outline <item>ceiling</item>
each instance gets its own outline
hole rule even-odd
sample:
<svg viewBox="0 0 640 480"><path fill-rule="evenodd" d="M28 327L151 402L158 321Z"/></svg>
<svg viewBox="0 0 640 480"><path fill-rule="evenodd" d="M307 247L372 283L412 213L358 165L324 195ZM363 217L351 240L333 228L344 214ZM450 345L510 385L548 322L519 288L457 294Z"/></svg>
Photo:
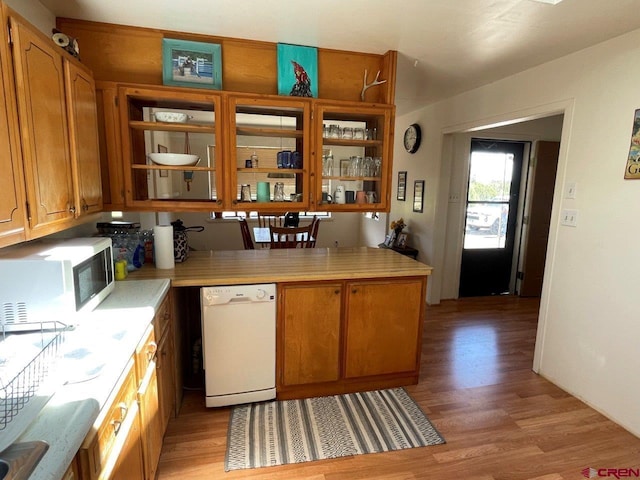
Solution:
<svg viewBox="0 0 640 480"><path fill-rule="evenodd" d="M617 36L640 27L640 0L565 0L556 5L530 0L404 0L400 2L385 0L75 0L40 0L55 16L196 33L382 54L389 50L398 50L398 86L396 104L424 105L496 80Z"/></svg>

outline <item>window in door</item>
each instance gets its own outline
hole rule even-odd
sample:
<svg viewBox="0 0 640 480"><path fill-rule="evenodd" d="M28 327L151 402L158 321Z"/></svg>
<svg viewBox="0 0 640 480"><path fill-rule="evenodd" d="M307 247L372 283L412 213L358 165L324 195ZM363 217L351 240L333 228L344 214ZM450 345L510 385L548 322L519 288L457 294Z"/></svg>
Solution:
<svg viewBox="0 0 640 480"><path fill-rule="evenodd" d="M514 161L514 153L499 151L471 151L469 183L467 198L466 223L464 242L464 249L488 249L505 248L506 228L509 215L510 199Z"/></svg>

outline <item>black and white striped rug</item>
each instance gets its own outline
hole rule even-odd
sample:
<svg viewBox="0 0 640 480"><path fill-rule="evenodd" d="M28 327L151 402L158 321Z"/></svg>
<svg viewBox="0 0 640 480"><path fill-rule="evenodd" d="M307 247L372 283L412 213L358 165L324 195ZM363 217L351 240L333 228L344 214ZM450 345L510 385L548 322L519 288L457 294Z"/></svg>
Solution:
<svg viewBox="0 0 640 480"><path fill-rule="evenodd" d="M369 392L294 400L265 402L235 406L232 411L229 427L225 463L225 471L293 463L441 444L446 442L418 406L402 387Z"/></svg>

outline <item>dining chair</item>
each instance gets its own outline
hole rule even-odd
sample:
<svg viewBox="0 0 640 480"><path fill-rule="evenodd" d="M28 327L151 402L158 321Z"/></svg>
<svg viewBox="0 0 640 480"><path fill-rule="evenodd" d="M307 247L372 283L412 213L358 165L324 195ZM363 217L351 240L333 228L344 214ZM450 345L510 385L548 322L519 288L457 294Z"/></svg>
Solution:
<svg viewBox="0 0 640 480"><path fill-rule="evenodd" d="M249 249L254 249L254 246L250 231L247 222L245 218L240 218L239 221L243 241L244 249L248 250Z"/></svg>
<svg viewBox="0 0 640 480"><path fill-rule="evenodd" d="M280 213L258 213L258 227L263 228L268 228L272 226L283 227L285 212Z"/></svg>
<svg viewBox="0 0 640 480"><path fill-rule="evenodd" d="M311 245L312 240L311 235L311 224L303 227L270 227L270 248L273 249L298 248L311 248L315 245Z"/></svg>
<svg viewBox="0 0 640 480"><path fill-rule="evenodd" d="M313 248L316 246L316 242L319 228L320 218L316 216L314 216L312 221L310 225L311 230L310 231L310 237L308 243L307 248Z"/></svg>

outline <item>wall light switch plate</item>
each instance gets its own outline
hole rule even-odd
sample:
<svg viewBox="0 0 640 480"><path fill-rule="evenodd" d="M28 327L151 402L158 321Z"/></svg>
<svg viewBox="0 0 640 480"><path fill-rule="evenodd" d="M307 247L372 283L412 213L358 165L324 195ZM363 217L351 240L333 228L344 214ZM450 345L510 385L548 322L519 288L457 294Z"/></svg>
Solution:
<svg viewBox="0 0 640 480"><path fill-rule="evenodd" d="M561 224L566 226L577 227L578 214L578 210L570 209L564 209L561 213Z"/></svg>
<svg viewBox="0 0 640 480"><path fill-rule="evenodd" d="M577 183L575 182L567 182L565 186L565 198L568 199L575 199L577 194Z"/></svg>

